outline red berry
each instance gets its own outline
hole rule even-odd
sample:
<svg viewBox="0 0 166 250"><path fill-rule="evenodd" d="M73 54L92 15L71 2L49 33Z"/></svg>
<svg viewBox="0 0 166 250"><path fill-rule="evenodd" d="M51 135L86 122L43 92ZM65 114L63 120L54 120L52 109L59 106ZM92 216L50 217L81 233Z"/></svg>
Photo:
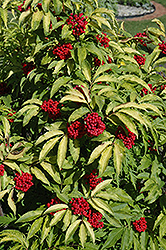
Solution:
<svg viewBox="0 0 166 250"><path fill-rule="evenodd" d="M15 184L15 188L18 190L20 190L24 192L27 192L29 188L33 185L34 185L32 181L32 177L33 178L31 174L27 173L25 173L21 171L22 175L19 174L21 173L16 173L16 177L14 178Z"/></svg>
<svg viewBox="0 0 166 250"><path fill-rule="evenodd" d="M58 101L54 101L51 99L50 98L47 102L46 99L41 106L42 109L49 114L49 118L50 118L54 120L60 116L60 108L58 108L59 103Z"/></svg>
<svg viewBox="0 0 166 250"><path fill-rule="evenodd" d="M128 131L128 137L126 134L124 129L120 126L119 126L115 133L117 138L122 139L124 144L126 148L131 149L134 144L135 146L134 140L135 142L136 136L136 135L130 131L126 126L126 128Z"/></svg>
<svg viewBox="0 0 166 250"><path fill-rule="evenodd" d="M147 224L146 226L147 223L144 217L139 218L141 219L135 221L134 223L133 221L133 224L135 228L138 232L144 232L147 228Z"/></svg>
<svg viewBox="0 0 166 250"><path fill-rule="evenodd" d="M53 49L53 54L60 58L61 60L63 59L65 60L71 57L71 52L69 51L73 49L73 46L69 43L67 44L63 43L65 44L61 45L60 44Z"/></svg>
<svg viewBox="0 0 166 250"><path fill-rule="evenodd" d="M101 121L101 117L98 116L98 113L90 113L92 114L88 114L86 118L84 120L85 124L85 128L88 136L90 137L94 136L98 136L103 133L103 132L105 129L105 124Z"/></svg>
<svg viewBox="0 0 166 250"><path fill-rule="evenodd" d="M4 174L5 168L4 170L4 165L2 163L0 166L0 176L3 176Z"/></svg>

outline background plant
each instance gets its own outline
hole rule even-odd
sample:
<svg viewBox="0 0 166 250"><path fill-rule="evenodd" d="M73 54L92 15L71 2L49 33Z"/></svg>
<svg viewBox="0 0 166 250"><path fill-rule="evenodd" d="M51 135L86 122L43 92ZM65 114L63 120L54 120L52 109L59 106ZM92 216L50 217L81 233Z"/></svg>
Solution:
<svg viewBox="0 0 166 250"><path fill-rule="evenodd" d="M165 249L165 217L165 143L166 139L165 122L165 68L161 66L165 61L165 30L164 25L157 19L152 20L157 24L158 28L149 27L146 31L133 37L123 29L123 24L119 26L112 11L104 8L99 8L97 2L88 2L34 1L26 0L26 3L5 1L2 6L1 45L1 77L0 136L1 214L0 221L2 229L0 236L1 248L16 249L114 249ZM8 23L8 10L15 7L12 18Z"/></svg>

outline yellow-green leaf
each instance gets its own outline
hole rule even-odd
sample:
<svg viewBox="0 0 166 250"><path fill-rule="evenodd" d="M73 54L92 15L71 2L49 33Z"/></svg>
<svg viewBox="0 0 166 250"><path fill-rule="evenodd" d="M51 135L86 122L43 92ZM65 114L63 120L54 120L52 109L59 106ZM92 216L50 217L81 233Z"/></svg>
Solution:
<svg viewBox="0 0 166 250"><path fill-rule="evenodd" d="M99 162L99 175L101 176L104 172L105 171L108 164L110 157L111 159L112 153L112 146L108 146L101 154L101 156Z"/></svg>
<svg viewBox="0 0 166 250"><path fill-rule="evenodd" d="M83 223L82 223L80 227L79 233L79 237L81 242L82 247L84 248L85 243L87 238L87 234L86 229Z"/></svg>
<svg viewBox="0 0 166 250"><path fill-rule="evenodd" d="M105 211L106 211L112 215L114 214L113 211L109 205L110 204L108 204L103 200L99 198L92 198L92 200L97 206Z"/></svg>
<svg viewBox="0 0 166 250"><path fill-rule="evenodd" d="M83 221L85 225L85 226L87 229L92 239L94 245L95 241L95 235L92 227L89 222L87 222L84 218Z"/></svg>
<svg viewBox="0 0 166 250"><path fill-rule="evenodd" d="M97 185L93 191L92 190L91 197L92 197L97 193L103 189L107 186L109 185L112 180L113 179L108 179L106 180L105 180Z"/></svg>
<svg viewBox="0 0 166 250"><path fill-rule="evenodd" d="M54 218L51 220L50 225L50 226L54 226L55 225L60 221L61 221L61 220L66 212L66 210L60 210L62 211L58 211L54 214Z"/></svg>
<svg viewBox="0 0 166 250"><path fill-rule="evenodd" d="M114 166L118 175L120 174L121 169L124 156L125 150L124 146L123 146L121 141L119 140L115 140L114 147Z"/></svg>
<svg viewBox="0 0 166 250"><path fill-rule="evenodd" d="M93 150L91 154L87 164L89 165L90 164L101 155L102 152L111 144L113 143L109 141L107 142L105 142L100 145Z"/></svg>
<svg viewBox="0 0 166 250"><path fill-rule="evenodd" d="M27 238L28 240L34 236L40 229L43 222L44 217L42 217L40 218L35 220L31 226L28 232Z"/></svg>
<svg viewBox="0 0 166 250"><path fill-rule="evenodd" d="M56 211L64 209L68 209L68 205L64 204L56 204L51 206L47 209L46 210L43 214L44 214L44 215L52 212L56 212Z"/></svg>
<svg viewBox="0 0 166 250"><path fill-rule="evenodd" d="M16 214L16 206L13 199L14 189L12 189L9 194L8 199L7 199L9 207L10 207L14 214L15 216Z"/></svg>
<svg viewBox="0 0 166 250"><path fill-rule="evenodd" d="M66 155L67 149L68 137L67 133L62 139L59 144L58 148L57 159L57 163L60 169L61 169L64 163Z"/></svg>
<svg viewBox="0 0 166 250"><path fill-rule="evenodd" d="M64 134L64 132L60 130L56 129L54 130L50 130L52 131L47 132L43 135L40 136L37 140L35 144L36 145L37 145L46 140L50 139L50 138L55 136Z"/></svg>
<svg viewBox="0 0 166 250"><path fill-rule="evenodd" d="M36 178L40 180L44 183L48 185L50 185L50 183L43 172L39 169L36 167L35 167L31 168L32 175L33 174L34 174Z"/></svg>
<svg viewBox="0 0 166 250"><path fill-rule="evenodd" d="M66 233L65 238L65 244L66 244L68 240L69 240L72 235L74 235L74 234L78 227L81 221L80 219L78 220L77 220L70 225Z"/></svg>

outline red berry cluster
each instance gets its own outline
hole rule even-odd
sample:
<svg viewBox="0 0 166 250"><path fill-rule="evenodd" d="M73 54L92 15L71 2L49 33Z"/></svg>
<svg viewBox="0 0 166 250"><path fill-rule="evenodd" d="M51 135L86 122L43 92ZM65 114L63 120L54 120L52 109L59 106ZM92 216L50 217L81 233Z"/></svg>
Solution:
<svg viewBox="0 0 166 250"><path fill-rule="evenodd" d="M124 129L120 126L119 126L115 133L117 138L122 139L125 147L129 149L131 149L134 144L135 146L134 140L135 142L136 136L136 135L130 131L126 126L126 128L128 132L128 137L126 134Z"/></svg>
<svg viewBox="0 0 166 250"><path fill-rule="evenodd" d="M103 60L101 64L101 61L96 57L94 57L94 65L95 67L99 67L102 63L103 66L105 63ZM108 55L107 63L110 64L112 63L112 61L110 57ZM110 70L111 70L111 69L110 68ZM109 72L109 71L108 70L108 72Z"/></svg>
<svg viewBox="0 0 166 250"><path fill-rule="evenodd" d="M27 0L23 1L23 5L22 3L19 7L18 5L18 9L20 12L24 12L25 10L23 7L26 1ZM40 3L38 3L37 6L39 9L40 10L42 10L42 4ZM26 11L31 8L29 4L26 9Z"/></svg>
<svg viewBox="0 0 166 250"><path fill-rule="evenodd" d="M71 209L75 215L82 215L88 218L88 222L93 226L91 227L98 228L102 228L104 226L102 221L101 223L100 221L102 218L102 214L98 213L100 212L95 212L91 210L88 202L82 197L80 198L71 198L73 199L69 202L71 205Z"/></svg>
<svg viewBox="0 0 166 250"><path fill-rule="evenodd" d="M86 132L89 137L96 136L100 136L98 135L102 134L105 129L105 124L101 121L101 117L98 116L98 113L94 113L96 112L90 114L89 113L85 119L84 118Z"/></svg>
<svg viewBox="0 0 166 250"><path fill-rule="evenodd" d="M8 115L6 116L10 117L14 115L15 114L17 113L15 111L14 113L11 109L10 111L13 113L8 113ZM11 123L14 122L14 119L7 118L9 122L10 121Z"/></svg>
<svg viewBox="0 0 166 250"><path fill-rule="evenodd" d="M2 163L0 166L0 176L3 176L4 174L5 168L4 170L4 165Z"/></svg>
<svg viewBox="0 0 166 250"><path fill-rule="evenodd" d="M27 192L29 188L33 185L34 185L32 181L32 177L33 178L31 174L27 173L25 173L21 171L22 175L19 174L21 173L16 173L16 177L14 178L15 184L15 188L18 190L20 190L24 192Z"/></svg>
<svg viewBox="0 0 166 250"><path fill-rule="evenodd" d="M27 75L34 69L36 68L36 67L33 62L28 62L30 63L22 63L22 69L24 74Z"/></svg>
<svg viewBox="0 0 166 250"><path fill-rule="evenodd" d="M134 223L133 221L133 224L135 228L138 232L144 232L147 228L147 223L145 219L145 217L141 217L140 219L135 221Z"/></svg>
<svg viewBox="0 0 166 250"><path fill-rule="evenodd" d="M79 36L84 33L85 33L86 25L88 24L87 20L86 22L87 16L85 17L84 18L83 13L80 13L79 15L75 14L74 16L72 12L67 20L66 19L67 24L69 24L73 30L72 31L73 35L78 37Z"/></svg>
<svg viewBox="0 0 166 250"><path fill-rule="evenodd" d="M53 50L53 54L60 58L60 59L64 59L65 60L71 57L71 52L69 51L73 49L73 47L70 43L66 44L66 43L62 45L59 44L57 47L56 46Z"/></svg>
<svg viewBox="0 0 166 250"><path fill-rule="evenodd" d="M145 55L144 53L143 56L135 55L134 56L135 61L136 60L139 65L144 65L146 60Z"/></svg>
<svg viewBox="0 0 166 250"><path fill-rule="evenodd" d="M51 205L60 204L65 203L62 201L57 197L54 198L50 200L52 201L49 203L47 203L47 204L48 209ZM49 214L53 215L57 212L52 212ZM66 210L65 207L64 209L59 210L57 211Z"/></svg>
<svg viewBox="0 0 166 250"><path fill-rule="evenodd" d="M141 94L140 94L143 98L143 96L149 94L147 93L152 93L145 88L144 87L141 91ZM152 84L148 84L148 85L150 88L153 94L154 92L155 94L156 87L154 87L153 89Z"/></svg>
<svg viewBox="0 0 166 250"><path fill-rule="evenodd" d="M104 48L109 47L109 41L111 41L107 38L107 34L102 32L102 34L105 36L101 36L97 35L96 37L99 42L101 46L104 46Z"/></svg>
<svg viewBox="0 0 166 250"><path fill-rule="evenodd" d="M3 95L9 93L10 89L9 88L5 82L1 82L0 85L0 95Z"/></svg>
<svg viewBox="0 0 166 250"><path fill-rule="evenodd" d="M93 190L97 185L103 181L102 178L96 178L99 176L95 173L98 172L95 170L97 169L93 170L91 174L88 175L87 173L84 177L84 179L87 179L89 183L91 191L92 190ZM87 185L87 182L86 183Z"/></svg>
<svg viewBox="0 0 166 250"><path fill-rule="evenodd" d="M68 136L70 138L75 138L73 139L82 138L85 133L84 124L80 124L82 123L78 121L75 121L71 123L71 125L68 124L67 126Z"/></svg>
<svg viewBox="0 0 166 250"><path fill-rule="evenodd" d="M142 32L144 33L138 33L133 37L137 37L135 38L140 37L146 37L147 39L147 35L146 32ZM146 42L144 40L140 39L136 39L136 41L140 42L143 46L147 46Z"/></svg>
<svg viewBox="0 0 166 250"><path fill-rule="evenodd" d="M163 54L166 54L166 41L165 44L163 40L162 43L157 44L159 45L159 49L161 50Z"/></svg>
<svg viewBox="0 0 166 250"><path fill-rule="evenodd" d="M49 114L49 118L50 118L54 120L60 116L60 108L58 108L59 103L58 101L54 101L51 99L50 98L47 102L46 99L41 106L42 109Z"/></svg>
<svg viewBox="0 0 166 250"><path fill-rule="evenodd" d="M166 85L161 85L161 90L165 90L166 89Z"/></svg>

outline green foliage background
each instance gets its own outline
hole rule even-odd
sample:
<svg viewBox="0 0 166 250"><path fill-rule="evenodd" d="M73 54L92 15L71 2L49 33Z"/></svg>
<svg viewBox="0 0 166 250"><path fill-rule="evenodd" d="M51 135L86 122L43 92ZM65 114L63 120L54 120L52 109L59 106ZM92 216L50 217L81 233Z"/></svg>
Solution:
<svg viewBox="0 0 166 250"><path fill-rule="evenodd" d="M94 250L103 249L150 249L161 250L166 249L166 168L165 152L166 144L166 110L165 97L166 89L161 88L165 83L165 69L162 65L166 62L166 59L159 48L159 44L165 39L165 26L157 19L152 20L158 28L150 27L146 30L148 36L145 40L149 46L143 47L137 39L123 29L123 23L119 25L111 9L100 8L97 1L26 0L24 6L25 10L21 14L16 7L22 3L14 1L3 1L0 10L0 83L6 83L10 90L8 94L0 95L0 164L5 165L5 173L0 178L0 192L2 215L0 219L1 230L0 239L1 249L61 249L90 249ZM104 132L97 137L90 137L86 135L79 139L68 138L67 125L76 120L83 120L86 115L93 112L97 112L106 126ZM99 211L103 215L104 228L94 230L84 216L73 215L69 201L79 197L84 197L95 211ZM84 34L78 37L74 36L70 27L66 24L66 20L72 12L82 13L87 17L88 23ZM16 172L22 171L32 174L34 185L25 193L15 189L14 177ZM51 99L61 102L61 116L54 121L41 108L43 101ZM131 149L127 149L121 140L116 137L116 131L119 126L126 127L136 135L135 145ZM71 58L61 60L52 53L53 49L59 44L72 43ZM95 168L103 181L92 190L85 182L84 176L91 173ZM147 229L140 233L134 229L133 222L145 216L147 223ZM107 33L109 40L109 47L104 48L97 42L96 35L102 36L102 32ZM22 63L34 63L35 67L28 75L23 73ZM133 55L144 55L146 59L145 65L139 66ZM46 204L54 197L58 197L62 202L47 208ZM95 57L105 62L96 68L93 63ZM15 121L10 123L8 115L12 110L16 112L12 117ZM147 95L140 94L143 87L149 91ZM148 84L157 88L153 94ZM42 10L37 7L37 3L42 3ZM108 55L112 61L111 65L107 61ZM77 86L83 89L83 93L75 88ZM8 16L9 10L12 17L9 22ZM153 145L153 150L148 149ZM30 9L26 9L30 3ZM54 216L49 214L55 212Z"/></svg>

